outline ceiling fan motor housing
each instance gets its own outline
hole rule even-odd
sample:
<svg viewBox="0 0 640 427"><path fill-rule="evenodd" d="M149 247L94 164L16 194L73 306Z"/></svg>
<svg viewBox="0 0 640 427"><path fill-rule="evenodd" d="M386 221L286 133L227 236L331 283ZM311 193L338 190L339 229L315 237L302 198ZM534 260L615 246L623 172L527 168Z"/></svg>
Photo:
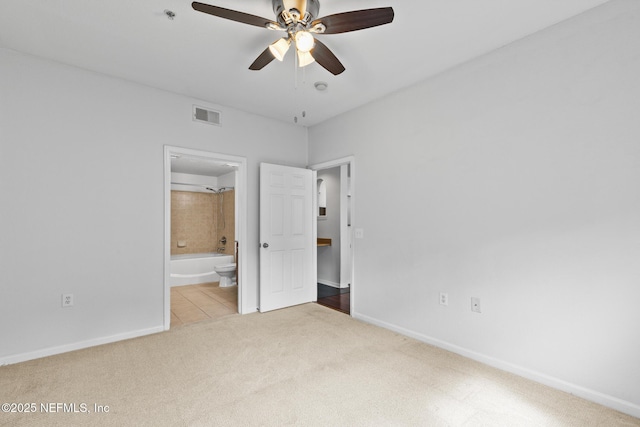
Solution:
<svg viewBox="0 0 640 427"><path fill-rule="evenodd" d="M287 12L296 17L296 20L310 22L318 16L320 4L319 5L319 0L272 0L273 10L279 24L283 27L287 27L289 23L285 19L282 12Z"/></svg>

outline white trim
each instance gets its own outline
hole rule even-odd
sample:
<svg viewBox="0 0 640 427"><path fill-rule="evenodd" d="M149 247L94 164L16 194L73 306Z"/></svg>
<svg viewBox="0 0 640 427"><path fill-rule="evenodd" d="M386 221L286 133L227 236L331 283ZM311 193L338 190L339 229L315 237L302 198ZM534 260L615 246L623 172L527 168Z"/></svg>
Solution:
<svg viewBox="0 0 640 427"><path fill-rule="evenodd" d="M350 178L348 172L349 168L349 164L343 164L340 167L340 219L339 227L340 233L340 260L339 283L341 288L349 287L351 283L352 273L351 233L350 232L351 228L349 218L349 212L352 204L350 186Z"/></svg>
<svg viewBox="0 0 640 427"><path fill-rule="evenodd" d="M181 147L165 145L164 152L164 236L164 330L170 330L170 275L171 203L171 154L175 154L196 156L238 164L235 187L236 238L239 246L238 256L240 261L238 272L238 313L243 314L255 312L256 308L247 308L248 295L246 291L248 274L247 261L248 257L247 234L247 202L248 198L247 177L247 159L243 157Z"/></svg>
<svg viewBox="0 0 640 427"><path fill-rule="evenodd" d="M311 267L312 271L312 275L314 278L313 288L315 289L313 293L314 295L312 301L317 301L317 286L318 280L317 273L318 269L317 258L317 221L315 219L319 210L317 192L318 194L317 177L317 171L312 169L312 212L313 218L311 222L312 224L312 263Z"/></svg>
<svg viewBox="0 0 640 427"><path fill-rule="evenodd" d="M351 225L350 230L352 234L355 229L356 219L356 177L355 156L349 156L316 164L309 165L308 168L316 171L344 165L350 165L350 171L351 211ZM357 296L357 289L355 277L355 255L356 242L352 235L348 239L352 242L350 259L352 264L351 269L350 292L350 313L355 313L355 304Z"/></svg>
<svg viewBox="0 0 640 427"><path fill-rule="evenodd" d="M14 355L6 357L0 359L0 366L18 363L73 351L116 342L162 332L164 331L163 327L159 326L152 328L144 329L95 339L42 349L31 352Z"/></svg>
<svg viewBox="0 0 640 427"><path fill-rule="evenodd" d="M420 333L359 313L352 312L352 316L357 319L401 334L442 349L450 351L476 361L562 391L566 392L584 399L619 411L635 417L640 418L640 406L630 402L602 393L532 370L461 347Z"/></svg>

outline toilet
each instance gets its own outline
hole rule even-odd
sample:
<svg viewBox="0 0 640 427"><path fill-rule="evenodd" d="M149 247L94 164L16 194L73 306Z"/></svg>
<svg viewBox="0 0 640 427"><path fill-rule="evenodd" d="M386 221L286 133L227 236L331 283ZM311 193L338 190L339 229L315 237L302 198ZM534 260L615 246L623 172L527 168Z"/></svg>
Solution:
<svg viewBox="0 0 640 427"><path fill-rule="evenodd" d="M219 287L228 287L232 286L236 284L235 276L236 268L236 263L232 263L228 264L225 264L213 267L215 271L220 277Z"/></svg>

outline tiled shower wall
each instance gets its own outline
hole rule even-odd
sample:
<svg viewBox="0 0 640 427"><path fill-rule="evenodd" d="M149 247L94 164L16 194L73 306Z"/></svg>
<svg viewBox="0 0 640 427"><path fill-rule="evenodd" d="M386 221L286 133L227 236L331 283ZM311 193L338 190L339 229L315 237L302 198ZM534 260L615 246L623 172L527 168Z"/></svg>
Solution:
<svg viewBox="0 0 640 427"><path fill-rule="evenodd" d="M227 244L223 246L225 249L220 253L231 255L235 255L236 225L236 217L235 219L236 208L235 204L236 194L235 190L230 190L216 195L216 201L218 204L218 209L216 212L216 219L220 213L220 204L222 204L222 211L224 214L224 223L222 220L218 221L218 227L217 229L218 239L222 239L223 236L227 238ZM219 243L218 247L222 247L223 245Z"/></svg>
<svg viewBox="0 0 640 427"><path fill-rule="evenodd" d="M217 252L222 245L217 241L224 236L228 239L223 253L234 255L235 227L235 194L233 190L220 194L178 191L171 191L171 254L185 254L211 252ZM224 216L224 223L222 220L220 203L221 199ZM178 247L178 241L184 241L186 247Z"/></svg>

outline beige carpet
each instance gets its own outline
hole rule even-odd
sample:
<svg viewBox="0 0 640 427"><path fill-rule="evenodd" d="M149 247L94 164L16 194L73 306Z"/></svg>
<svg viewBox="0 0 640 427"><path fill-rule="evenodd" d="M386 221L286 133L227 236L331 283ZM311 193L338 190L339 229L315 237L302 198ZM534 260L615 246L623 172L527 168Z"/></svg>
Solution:
<svg viewBox="0 0 640 427"><path fill-rule="evenodd" d="M366 324L322 306L308 304L264 314L237 315L181 327L168 332L8 366L0 367L0 402L36 403L37 413L0 413L0 425L59 426L91 425L136 426L278 426L286 425L325 426L640 426L640 420L483 365L380 328ZM77 412L86 409L92 413L42 413L41 403L63 412L55 403L76 404ZM109 406L109 413L94 413L94 404Z"/></svg>

